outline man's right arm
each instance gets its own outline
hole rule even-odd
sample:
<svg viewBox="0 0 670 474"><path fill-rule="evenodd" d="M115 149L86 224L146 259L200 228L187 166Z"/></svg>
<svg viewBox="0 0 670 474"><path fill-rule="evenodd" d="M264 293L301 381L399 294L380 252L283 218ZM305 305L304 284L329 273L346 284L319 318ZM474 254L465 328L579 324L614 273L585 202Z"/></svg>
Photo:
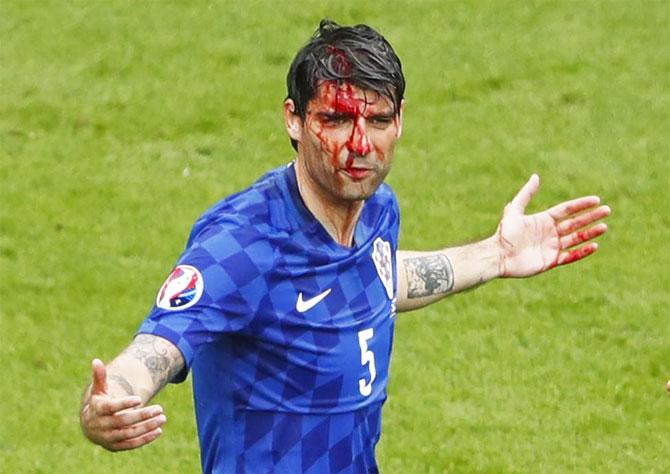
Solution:
<svg viewBox="0 0 670 474"><path fill-rule="evenodd" d="M97 359L92 362L92 382L86 389L82 398L80 421L83 432L88 439L111 451L133 449L152 442L161 434L161 427L166 420L162 407L158 405L146 406L149 400L182 370L185 362L181 353L177 347L166 339L148 334L139 334L128 347L107 366Z"/></svg>

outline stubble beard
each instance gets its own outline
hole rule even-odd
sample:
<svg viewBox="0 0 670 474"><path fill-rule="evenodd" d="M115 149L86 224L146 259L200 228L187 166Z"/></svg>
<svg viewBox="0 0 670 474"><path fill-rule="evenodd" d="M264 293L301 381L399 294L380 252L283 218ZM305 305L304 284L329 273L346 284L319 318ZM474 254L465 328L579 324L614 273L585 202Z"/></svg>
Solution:
<svg viewBox="0 0 670 474"><path fill-rule="evenodd" d="M314 155L320 155L322 163L311 162L309 158L304 159L303 165L305 177L309 181L309 185L313 192L320 196L322 202L331 204L337 207L348 207L357 202L364 201L371 197L383 182L390 171L393 155L393 149L389 150L383 161L389 160L384 165L376 162L381 158L374 156L366 157L365 161L374 163L370 175L360 180L356 180L345 174L341 160L337 160L337 167L333 166L332 151L325 149L321 146L316 146Z"/></svg>
<svg viewBox="0 0 670 474"><path fill-rule="evenodd" d="M386 170L375 168L370 176L358 181L352 179L342 173L340 173L343 185L339 194L344 201L362 201L366 200L372 196L383 182L389 171Z"/></svg>

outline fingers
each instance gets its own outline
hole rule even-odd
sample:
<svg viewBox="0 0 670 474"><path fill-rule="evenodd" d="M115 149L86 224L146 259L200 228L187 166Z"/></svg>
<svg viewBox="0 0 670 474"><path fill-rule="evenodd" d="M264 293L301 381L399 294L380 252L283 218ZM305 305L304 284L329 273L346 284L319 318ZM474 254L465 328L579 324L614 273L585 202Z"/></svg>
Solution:
<svg viewBox="0 0 670 474"><path fill-rule="evenodd" d="M101 360L96 358L92 362L92 380L91 395L94 395L107 393L107 387L106 368L104 364Z"/></svg>
<svg viewBox="0 0 670 474"><path fill-rule="evenodd" d="M607 224L601 223L582 231L574 232L560 238L560 248L563 249L569 248L593 239L603 234L607 231Z"/></svg>
<svg viewBox="0 0 670 474"><path fill-rule="evenodd" d="M539 188L540 183L540 179L537 174L533 174L523 187L520 190L514 198L510 204L519 211L523 213L534 195L535 195Z"/></svg>
<svg viewBox="0 0 670 474"><path fill-rule="evenodd" d="M100 420L100 427L107 429L116 429L130 426L142 421L158 417L163 415L163 408L159 405L153 405L153 406L134 409L130 409L117 412L111 415L103 416Z"/></svg>
<svg viewBox="0 0 670 474"><path fill-rule="evenodd" d="M566 235L576 230L589 225L611 214L611 210L609 206L603 205L575 217L569 218L562 221L557 224L557 232L562 236Z"/></svg>
<svg viewBox="0 0 670 474"><path fill-rule="evenodd" d="M111 445L112 444L129 440L146 435L147 434L160 428L166 421L166 416L162 414L132 425L109 431L107 438Z"/></svg>
<svg viewBox="0 0 670 474"><path fill-rule="evenodd" d="M163 433L160 427L136 437L131 439L127 439L113 443L109 449L113 451L117 451L134 449L145 445L150 443L160 436Z"/></svg>
<svg viewBox="0 0 670 474"><path fill-rule="evenodd" d="M116 414L119 411L137 407L143 402L139 396L131 396L116 398L112 398L105 396L92 396L90 404L95 411L99 416Z"/></svg>
<svg viewBox="0 0 670 474"><path fill-rule="evenodd" d="M558 221L595 206L600 203L600 198L597 196L585 196L561 203L547 210L547 211L551 217Z"/></svg>
<svg viewBox="0 0 670 474"><path fill-rule="evenodd" d="M598 248L598 243L590 243L572 250L560 252L556 265L564 265L572 263L580 260L594 253Z"/></svg>
<svg viewBox="0 0 670 474"><path fill-rule="evenodd" d="M162 432L161 428L167 420L160 405L134 409L126 409L107 415L101 414L95 411L96 398L100 399L104 396L95 396L83 415L82 422L84 433L91 441L113 451L132 449L151 442L157 438ZM97 405L103 406L102 402ZM133 397L125 397L129 399Z"/></svg>

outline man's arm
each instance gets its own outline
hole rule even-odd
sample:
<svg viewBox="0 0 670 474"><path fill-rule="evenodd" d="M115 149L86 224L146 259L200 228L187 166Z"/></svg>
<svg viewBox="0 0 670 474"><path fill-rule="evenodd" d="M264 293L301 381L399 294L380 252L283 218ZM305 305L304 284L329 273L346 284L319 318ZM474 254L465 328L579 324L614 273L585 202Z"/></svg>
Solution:
<svg viewBox="0 0 670 474"><path fill-rule="evenodd" d="M499 256L495 243L491 238L468 245L427 252L407 251L397 251L398 279L398 295L397 308L399 312L414 310L432 303L447 295L471 288L497 277L499 269Z"/></svg>
<svg viewBox="0 0 670 474"><path fill-rule="evenodd" d="M610 214L610 208L601 204L598 196L588 196L564 202L542 212L530 215L525 214L526 207L539 188L539 176L533 175L506 207L495 234L490 238L468 245L429 252L398 251L396 255L398 271L398 311L407 311L419 308L436 301L449 294L471 288L498 277L528 277L556 267L577 261L595 252L598 248L596 243L590 241L606 232L607 224L597 222Z"/></svg>
<svg viewBox="0 0 670 474"><path fill-rule="evenodd" d="M175 345L163 338L147 334L139 334L128 347L107 366L97 359L92 361L92 383L84 390L80 414L80 423L85 436L94 443L98 444L111 451L133 449L152 442L161 434L161 427L167 420L160 405L145 406L147 402L161 390L184 366L183 356Z"/></svg>

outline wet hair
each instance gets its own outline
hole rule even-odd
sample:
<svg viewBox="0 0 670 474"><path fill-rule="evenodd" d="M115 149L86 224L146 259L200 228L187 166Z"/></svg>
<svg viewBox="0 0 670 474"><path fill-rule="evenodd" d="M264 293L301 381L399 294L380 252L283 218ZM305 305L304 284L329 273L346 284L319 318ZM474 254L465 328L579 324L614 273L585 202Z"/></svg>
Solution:
<svg viewBox="0 0 670 474"><path fill-rule="evenodd" d="M362 89L372 90L389 99L393 103L395 114L399 112L405 89L405 81L400 60L387 40L379 33L367 25L341 26L329 19L323 19L313 36L297 54L289 69L287 77L288 98L292 99L295 105L295 112L305 121L308 104L315 96L320 84L325 81L348 82ZM297 150L297 143L291 139L292 146Z"/></svg>

